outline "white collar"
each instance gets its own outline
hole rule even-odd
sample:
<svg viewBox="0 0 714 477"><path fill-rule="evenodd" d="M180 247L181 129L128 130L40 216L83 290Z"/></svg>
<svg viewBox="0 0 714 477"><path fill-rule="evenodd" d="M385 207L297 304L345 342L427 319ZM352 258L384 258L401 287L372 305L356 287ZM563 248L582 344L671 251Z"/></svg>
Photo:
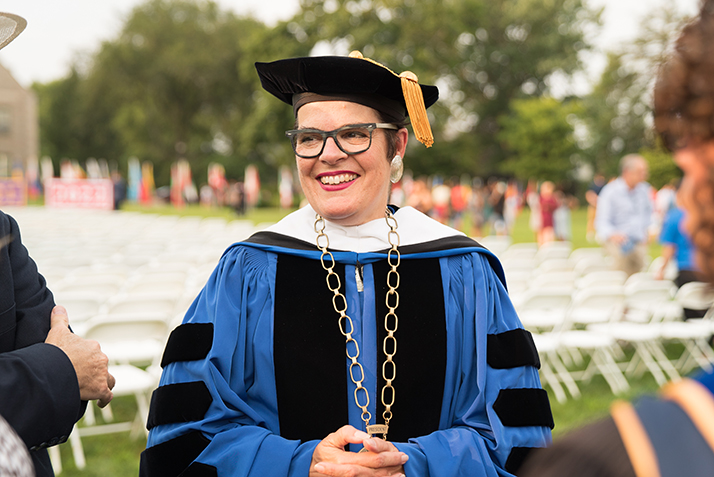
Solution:
<svg viewBox="0 0 714 477"><path fill-rule="evenodd" d="M329 238L329 248L335 250L353 251L359 253L380 251L391 247L387 239L389 228L384 218L380 218L358 226L341 226L326 220L325 232ZM431 241L447 237L465 235L461 232L442 224L411 207L402 207L394 215L398 225L397 231L400 238L400 246L412 245ZM266 231L277 233L299 239L309 243L315 243L317 235L314 229L315 211L308 205L288 215L277 223L267 228Z"/></svg>

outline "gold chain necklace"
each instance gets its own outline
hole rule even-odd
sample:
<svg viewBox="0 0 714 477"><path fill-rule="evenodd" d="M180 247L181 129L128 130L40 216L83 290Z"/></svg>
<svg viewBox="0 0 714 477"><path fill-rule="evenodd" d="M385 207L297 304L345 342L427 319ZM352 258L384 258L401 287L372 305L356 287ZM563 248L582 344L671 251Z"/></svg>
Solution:
<svg viewBox="0 0 714 477"><path fill-rule="evenodd" d="M393 415L391 409L395 400L395 390L392 383L396 377L396 365L393 360L397 349L396 332L399 320L395 312L399 304L398 289L400 278L397 268L400 263L400 253L398 249L400 237L397 232L397 222L391 211L386 209L385 219L389 227L388 238L390 248L387 259L391 268L386 276L388 289L385 300L388 310L384 319L384 325L387 335L383 342L383 351L386 358L382 367L382 374L385 384L381 392L381 400L385 410L383 414L384 424L370 425L371 415L368 408L370 402L368 391L362 384L364 380L364 370L358 359L360 353L358 343L352 336L354 329L352 319L346 314L347 304L345 296L340 292L341 282L338 274L333 270L336 262L329 248L329 238L325 232L325 220L317 213L314 228L317 235L316 243L322 254L320 258L323 269L327 271L326 283L329 289L334 294L332 300L334 309L340 316L338 320L339 329L346 339L346 354L351 361L349 369L350 378L356 386L354 396L356 405L362 410L361 419L364 421L368 435L381 434L386 441L389 423ZM329 256L329 267L325 261L325 256ZM354 376L357 369L358 377Z"/></svg>

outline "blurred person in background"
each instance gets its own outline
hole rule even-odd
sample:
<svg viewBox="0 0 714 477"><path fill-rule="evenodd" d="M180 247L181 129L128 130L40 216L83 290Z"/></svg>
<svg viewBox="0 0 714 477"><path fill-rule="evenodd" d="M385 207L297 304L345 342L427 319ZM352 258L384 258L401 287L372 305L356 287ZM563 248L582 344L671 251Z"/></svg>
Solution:
<svg viewBox="0 0 714 477"><path fill-rule="evenodd" d="M535 242L539 242L539 236L542 226L542 219L540 205L540 197L538 189L538 183L535 179L530 179L525 193L526 203L530 209L529 226L533 232L535 237Z"/></svg>
<svg viewBox="0 0 714 477"><path fill-rule="evenodd" d="M115 169L111 173L111 178L113 185L113 194L114 210L119 210L121 206L126 199L127 191L127 185L122 175L119 171Z"/></svg>
<svg viewBox="0 0 714 477"><path fill-rule="evenodd" d="M467 189L461 183L458 177L454 177L451 179L450 202L450 225L457 230L462 230L463 222L463 214L467 207L469 197Z"/></svg>
<svg viewBox="0 0 714 477"><path fill-rule="evenodd" d="M442 182L435 185L432 190L432 209L431 214L433 218L443 224L448 224L451 211L450 207L451 195L451 188L452 184L449 179L446 183Z"/></svg>
<svg viewBox="0 0 714 477"><path fill-rule="evenodd" d="M621 175L603 187L598 197L595 224L598 239L602 242L608 255L614 259L615 268L626 272L628 276L641 271L647 262L649 238L649 230L652 220L653 209L651 187L646 181L648 174L648 163L641 155L630 154L623 157L620 162Z"/></svg>
<svg viewBox="0 0 714 477"><path fill-rule="evenodd" d="M661 280L666 278L666 272L671 261L676 261L677 276L673 279L678 288L687 283L701 280L694 257L695 251L689 233L685 228L686 218L686 212L682 209L678 199L675 207L671 208L665 217L662 225L659 240L662 245L661 260L662 264L660 268L655 271L655 278ZM686 319L702 317L707 310L700 310L684 309L684 315Z"/></svg>
<svg viewBox="0 0 714 477"><path fill-rule="evenodd" d="M656 191L654 199L654 214L651 226L651 235L656 236L660 234L665 217L670 211L672 209L676 207L676 195L679 185L680 180L677 178L672 179L666 184Z"/></svg>
<svg viewBox="0 0 714 477"><path fill-rule="evenodd" d="M586 241L593 242L595 239L595 218L596 214L598 197L602 189L606 185L605 175L598 173L596 173L585 194L587 205Z"/></svg>
<svg viewBox="0 0 714 477"><path fill-rule="evenodd" d="M539 205L541 216L541 225L538 237L538 244L541 245L555 240L554 219L554 214L559 205L555 195L555 187L552 181L545 181L540 184Z"/></svg>
<svg viewBox="0 0 714 477"><path fill-rule="evenodd" d="M515 180L512 180L507 183L504 202L504 220L507 232L507 233L511 233L515 225L516 220L521 210L522 204L522 196L518 184Z"/></svg>
<svg viewBox="0 0 714 477"><path fill-rule="evenodd" d="M574 196L562 190L556 190L555 195L558 206L553 215L554 232L556 240L563 241L572 241L572 210L576 210L579 205L578 199Z"/></svg>
<svg viewBox="0 0 714 477"><path fill-rule="evenodd" d="M472 181L471 193L469 197L469 209L471 220L471 237L483 237L483 226L486 220L485 217L485 193L482 178L474 178Z"/></svg>
<svg viewBox="0 0 714 477"><path fill-rule="evenodd" d="M568 475L591 477L711 477L714 472L714 374L710 369L664 386L658 396L644 396L633 404L622 401L614 402L609 417L588 425L557 440L550 448L534 453L524 465L520 477L558 477ZM708 282L714 284L714 80L714 0L701 1L700 14L683 29L676 43L674 53L661 68L655 85L654 100L655 127L667 148L674 153L675 161L685 174L678 196L686 213L685 228L692 237L697 265Z"/></svg>
<svg viewBox="0 0 714 477"><path fill-rule="evenodd" d="M506 182L495 179L489 179L489 190L488 203L490 207L489 222L491 226L491 234L500 235L506 235L508 233L504 216L507 185Z"/></svg>
<svg viewBox="0 0 714 477"><path fill-rule="evenodd" d="M430 215L433 207L432 195L425 177L420 177L413 181L411 192L407 198L407 205L414 208L423 214Z"/></svg>

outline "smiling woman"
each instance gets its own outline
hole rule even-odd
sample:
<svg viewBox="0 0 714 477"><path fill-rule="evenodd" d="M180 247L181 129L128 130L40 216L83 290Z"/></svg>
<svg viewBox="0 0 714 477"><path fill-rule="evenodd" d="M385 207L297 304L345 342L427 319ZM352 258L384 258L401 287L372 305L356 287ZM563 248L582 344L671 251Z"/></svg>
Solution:
<svg viewBox="0 0 714 477"><path fill-rule="evenodd" d="M147 450L142 454L141 475L331 476L506 475L516 471L530 449L547 445L553 423L548 400L538 381L538 356L529 333L522 328L506 292L502 269L496 257L471 239L411 208L388 205L391 183L399 181L409 135L406 126L409 117L417 139L429 147L433 141L426 111L438 98L437 87L419 84L413 72L398 74L356 52L349 57L295 58L256 65L264 89L294 108L297 128L286 133L294 149L301 184L309 204L271 227L230 248L166 346L162 384L152 399Z"/></svg>

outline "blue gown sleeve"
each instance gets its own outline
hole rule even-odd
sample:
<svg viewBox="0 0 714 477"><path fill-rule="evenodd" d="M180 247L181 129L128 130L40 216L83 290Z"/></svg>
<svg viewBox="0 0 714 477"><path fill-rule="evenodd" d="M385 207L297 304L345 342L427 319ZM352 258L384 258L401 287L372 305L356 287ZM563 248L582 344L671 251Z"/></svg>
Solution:
<svg viewBox="0 0 714 477"><path fill-rule="evenodd" d="M440 259L441 264L447 320L447 369L440 429L432 434L395 445L411 457L405 465L406 477L503 476L513 475L505 470L507 461L514 449L545 447L551 442L550 427L542 425L505 425L493 406L504 390L532 390L543 393L536 366L522 366L496 370L487 363L487 337L522 328L519 320L504 287L486 258L481 253Z"/></svg>
<svg viewBox="0 0 714 477"><path fill-rule="evenodd" d="M142 454L141 475L179 475L187 468L199 471L199 475L242 476L306 476L317 441L303 442L280 438L274 371L272 365L272 326L275 256L252 248L238 246L227 251L205 287L190 307L180 328L195 325L211 326L212 333L204 356L188 356L202 346L190 341L204 339L195 330L206 330L200 326L192 329L185 341L175 344L173 353L171 338L163 358L165 364L159 388L152 398L152 413L149 418L151 428L146 451ZM206 403L205 414L197 416L191 414L202 402ZM192 383L203 391L180 394ZM168 354L173 356L171 363L166 364ZM157 405L157 399L163 399L164 405Z"/></svg>

